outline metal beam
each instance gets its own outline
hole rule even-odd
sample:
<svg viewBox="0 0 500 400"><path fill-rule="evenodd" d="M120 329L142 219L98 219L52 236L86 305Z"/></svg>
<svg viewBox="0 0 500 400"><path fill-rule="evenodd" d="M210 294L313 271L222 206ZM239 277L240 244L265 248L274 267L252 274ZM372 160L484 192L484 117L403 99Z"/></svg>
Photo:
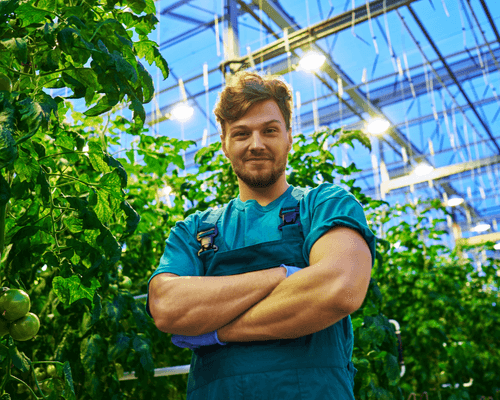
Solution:
<svg viewBox="0 0 500 400"><path fill-rule="evenodd" d="M485 2L485 0L480 0L482 6L484 11L493 30L497 40L499 44L500 42L500 36L495 24L495 23ZM470 3L470 0L467 1Z"/></svg>
<svg viewBox="0 0 500 400"><path fill-rule="evenodd" d="M493 233L480 235L467 238L458 239L456 244L459 245L475 245L484 244L489 241L494 242L499 242L500 240L500 232L495 232Z"/></svg>
<svg viewBox="0 0 500 400"><path fill-rule="evenodd" d="M364 5L308 27L297 30L288 36L290 50L301 48L308 45L313 41L318 40L339 32L350 27L354 24L362 23L368 20L368 14L366 5ZM251 53L252 59L266 61L286 53L285 42L283 37ZM370 18L374 18L385 13L411 3L418 0L375 0L369 3L370 14ZM231 60L227 60L221 67L225 70L225 66L232 63L240 65L244 68L250 65L250 60L248 55ZM261 1L264 8L264 3L271 5L267 0L261 0L257 0L257 4ZM281 22L276 19L276 23Z"/></svg>
<svg viewBox="0 0 500 400"><path fill-rule="evenodd" d="M459 89L462 95L465 99L467 103L471 108L473 112L485 131L491 139L493 143L497 149L497 150L500 155L500 147L493 136L490 129L483 120L471 102L465 91L463 89L451 70L448 65L446 61L430 36L420 20L409 4L408 3L408 8L412 16L415 20L424 34L433 49L438 56L451 77Z"/></svg>
<svg viewBox="0 0 500 400"><path fill-rule="evenodd" d="M490 165L500 163L500 155L489 157L478 160L467 161L467 162L440 167L435 169L426 175L420 176L412 174L382 182L380 188L383 193L389 193L391 190L429 181L435 181L441 178L484 167Z"/></svg>
<svg viewBox="0 0 500 400"><path fill-rule="evenodd" d="M177 8L191 1L192 0L179 0L173 4L163 9L160 13L160 15L164 15Z"/></svg>
<svg viewBox="0 0 500 400"><path fill-rule="evenodd" d="M197 25L204 25L206 22L194 18L188 17L187 16L171 12L169 12L164 15L167 17L169 17L175 19L180 20L184 22L188 22Z"/></svg>

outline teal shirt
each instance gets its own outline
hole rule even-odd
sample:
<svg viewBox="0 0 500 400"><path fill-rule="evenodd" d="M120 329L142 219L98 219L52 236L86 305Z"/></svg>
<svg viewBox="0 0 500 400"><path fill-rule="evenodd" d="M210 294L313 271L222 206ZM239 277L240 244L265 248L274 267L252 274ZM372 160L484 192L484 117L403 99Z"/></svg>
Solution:
<svg viewBox="0 0 500 400"><path fill-rule="evenodd" d="M309 254L315 242L332 227L343 226L354 229L362 235L369 247L372 257L372 267L375 259L376 237L368 227L362 205L357 200L354 195L337 185L324 183L312 189L308 189L300 203L300 220L302 224L305 240L302 251L305 262L309 266ZM231 250L280 239L281 232L276 229L265 229L276 224L276 216L287 198L291 196L292 185L278 198L266 206L262 206L255 200L241 201L239 196L228 203L219 223L219 234L225 242L227 249ZM201 245L196 239L198 224L211 209L202 212L198 211L190 215L184 221L178 222L173 227L167 240L165 250L158 267L150 279L158 274L167 272L182 276L203 276L203 266L198 254Z"/></svg>

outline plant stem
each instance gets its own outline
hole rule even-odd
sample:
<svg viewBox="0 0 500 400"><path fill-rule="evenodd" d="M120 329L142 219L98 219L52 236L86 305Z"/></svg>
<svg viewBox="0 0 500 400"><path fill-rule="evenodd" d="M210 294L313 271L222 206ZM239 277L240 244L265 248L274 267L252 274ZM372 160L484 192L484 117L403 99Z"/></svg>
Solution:
<svg viewBox="0 0 500 400"><path fill-rule="evenodd" d="M29 390L35 399L39 399L34 392L31 387L22 380L13 375L11 375L10 378L11 379L19 382L20 383L25 385Z"/></svg>

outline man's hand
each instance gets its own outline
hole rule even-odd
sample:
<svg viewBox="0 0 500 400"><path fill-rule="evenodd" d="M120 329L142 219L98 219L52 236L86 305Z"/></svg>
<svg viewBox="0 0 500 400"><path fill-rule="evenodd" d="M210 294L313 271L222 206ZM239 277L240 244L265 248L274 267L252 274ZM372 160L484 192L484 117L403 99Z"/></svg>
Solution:
<svg viewBox="0 0 500 400"><path fill-rule="evenodd" d="M294 273L301 270L302 269L294 266L288 266L284 264L282 264L279 266L285 268L286 272L286 277L288 277Z"/></svg>
<svg viewBox="0 0 500 400"><path fill-rule="evenodd" d="M227 344L218 340L217 331L213 331L208 333L196 336L173 335L171 339L172 343L178 347L183 348L189 348L192 350L196 349L202 346L214 345L216 344L223 345Z"/></svg>

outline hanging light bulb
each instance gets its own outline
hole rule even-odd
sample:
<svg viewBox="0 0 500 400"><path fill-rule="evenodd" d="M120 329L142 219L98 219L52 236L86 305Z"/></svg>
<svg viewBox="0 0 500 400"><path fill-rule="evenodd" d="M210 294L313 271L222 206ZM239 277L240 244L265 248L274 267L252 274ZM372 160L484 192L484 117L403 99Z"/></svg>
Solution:
<svg viewBox="0 0 500 400"><path fill-rule="evenodd" d="M322 54L315 52L308 52L300 59L299 64L299 68L307 72L311 72L319 69L323 65L327 58Z"/></svg>
<svg viewBox="0 0 500 400"><path fill-rule="evenodd" d="M415 175L420 176L424 176L428 174L434 170L434 169L435 168L428 164L420 163L422 164L417 165L417 166L414 171Z"/></svg>
<svg viewBox="0 0 500 400"><path fill-rule="evenodd" d="M368 123L367 128L367 132L373 135L378 135L382 134L387 131L390 125L390 122L383 118L372 118Z"/></svg>
<svg viewBox="0 0 500 400"><path fill-rule="evenodd" d="M454 207L459 205L463 203L464 201L464 199L460 197L454 197L450 199L449 199L447 203L447 206Z"/></svg>
<svg viewBox="0 0 500 400"><path fill-rule="evenodd" d="M489 224L483 223L477 223L479 224L472 228L472 231L479 233L489 230L491 226Z"/></svg>
<svg viewBox="0 0 500 400"><path fill-rule="evenodd" d="M184 122L190 119L194 112L194 109L186 103L179 103L179 104L175 106L171 113L173 118L179 121Z"/></svg>

